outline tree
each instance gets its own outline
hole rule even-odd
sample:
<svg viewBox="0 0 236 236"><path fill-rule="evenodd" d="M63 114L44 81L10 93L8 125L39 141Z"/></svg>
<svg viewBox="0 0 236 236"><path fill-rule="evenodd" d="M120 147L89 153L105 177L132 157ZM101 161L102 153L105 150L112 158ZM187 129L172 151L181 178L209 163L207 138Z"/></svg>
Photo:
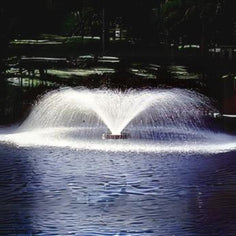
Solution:
<svg viewBox="0 0 236 236"><path fill-rule="evenodd" d="M184 37L189 43L193 42L201 45L202 53L203 54L206 52L207 46L209 42L214 41L216 33L219 29L220 25L224 24L227 29L230 21L233 22L232 18L227 22L227 15L230 11L229 6L227 10L226 6L228 6L230 1L232 9L234 4L231 0L191 0L168 0L164 2L161 8L161 13L164 29L169 33L169 37L177 41L179 37Z"/></svg>

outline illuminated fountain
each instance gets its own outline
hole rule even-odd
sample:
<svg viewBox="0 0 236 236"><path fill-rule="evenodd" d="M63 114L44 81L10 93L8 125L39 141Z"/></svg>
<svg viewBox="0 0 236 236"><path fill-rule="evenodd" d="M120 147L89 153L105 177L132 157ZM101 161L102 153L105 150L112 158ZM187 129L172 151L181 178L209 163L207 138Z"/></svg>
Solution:
<svg viewBox="0 0 236 236"><path fill-rule="evenodd" d="M204 111L209 111L213 110L208 99L199 94L185 90L175 89L141 90L143 91L129 90L123 92L119 90L99 90L77 89L66 88L58 91L54 91L45 95L35 107L30 115L20 128L22 130L40 129L58 127L72 127L89 128L96 133L96 129L103 127L109 130L103 136L103 138L117 139L128 138L130 134L122 131L128 126L136 126L136 128L154 128L157 126L164 126L175 127L180 126L184 129L199 127L203 122L202 116L204 115Z"/></svg>
<svg viewBox="0 0 236 236"><path fill-rule="evenodd" d="M202 151L205 152L235 148L235 142L231 142L233 138L220 132L216 133L210 130L209 125L209 113L213 113L217 112L211 104L210 100L201 94L191 91L183 89L126 90L126 91L102 89L95 89L91 90L82 88L65 88L50 92L43 96L33 108L31 113L21 126L13 130L11 134L0 135L0 141L11 142L24 146L45 146L68 147L77 149L81 149L130 152L131 151L154 152L198 152Z"/></svg>

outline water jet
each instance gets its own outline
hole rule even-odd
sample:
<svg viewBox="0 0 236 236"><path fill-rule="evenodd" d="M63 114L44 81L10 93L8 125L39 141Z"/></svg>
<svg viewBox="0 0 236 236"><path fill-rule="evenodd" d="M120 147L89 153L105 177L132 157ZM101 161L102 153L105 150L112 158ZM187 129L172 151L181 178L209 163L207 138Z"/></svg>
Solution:
<svg viewBox="0 0 236 236"><path fill-rule="evenodd" d="M40 98L33 108L27 119L17 128L12 133L0 135L0 141L15 143L21 146L38 146L69 147L73 149L110 151L115 152L150 152L161 153L166 152L170 153L175 152L216 152L216 151L235 148L235 144L229 136L220 133L216 134L214 131L214 123L211 130L211 123L213 120L209 118L210 114L219 113L212 105L210 99L203 95L196 92L184 89L170 88L145 89L141 90L125 90L127 91L104 89L64 88L58 90L49 92ZM114 140L114 142L107 142L104 140ZM228 140L227 142L221 140Z"/></svg>
<svg viewBox="0 0 236 236"><path fill-rule="evenodd" d="M126 139L134 135L131 133L139 131L141 137L144 132L152 134L157 127L178 128L182 130L193 129L195 133L200 128L204 127L204 123L205 111L213 112L217 112L211 105L210 100L201 94L192 91L181 89L166 89L144 90L129 90L125 91L104 89L96 89L92 90L80 88L64 88L59 90L50 92L42 97L33 109L26 121L21 125L20 130L25 131L38 129L61 128L76 128L83 129L82 136L87 137L96 136L99 129L103 131L102 134L104 139ZM128 126L129 134L124 131Z"/></svg>

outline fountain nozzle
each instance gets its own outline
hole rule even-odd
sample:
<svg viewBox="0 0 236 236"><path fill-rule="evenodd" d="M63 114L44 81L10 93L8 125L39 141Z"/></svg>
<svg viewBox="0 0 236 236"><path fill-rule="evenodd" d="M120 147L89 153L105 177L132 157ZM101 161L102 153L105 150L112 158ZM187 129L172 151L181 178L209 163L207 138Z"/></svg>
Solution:
<svg viewBox="0 0 236 236"><path fill-rule="evenodd" d="M115 140L120 139L126 139L130 138L130 134L128 133L114 134L109 133L105 133L102 135L102 139L117 139Z"/></svg>

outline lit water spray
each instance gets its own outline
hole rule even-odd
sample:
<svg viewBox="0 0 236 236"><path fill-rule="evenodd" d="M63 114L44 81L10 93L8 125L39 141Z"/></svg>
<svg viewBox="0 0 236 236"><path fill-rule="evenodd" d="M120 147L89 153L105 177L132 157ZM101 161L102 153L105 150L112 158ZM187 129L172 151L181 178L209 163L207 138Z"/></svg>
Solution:
<svg viewBox="0 0 236 236"><path fill-rule="evenodd" d="M79 149L83 149L111 151L175 152L216 152L235 148L235 138L220 132L216 133L212 131L209 126L209 113L217 112L211 104L210 100L206 97L198 93L192 91L181 89L130 90L123 91L119 90L94 89L92 90L80 88L66 88L50 92L43 96L34 106L31 113L21 126L9 133L0 135L0 141L17 143L17 145L30 146L46 146L69 147ZM107 140L105 139L125 139L123 140Z"/></svg>
<svg viewBox="0 0 236 236"><path fill-rule="evenodd" d="M91 127L95 129L97 127L106 126L113 135L120 135L123 130L129 125L146 126L153 128L153 126L180 126L183 128L193 127L198 128L203 122L202 117L205 111L210 111L213 109L210 104L209 100L199 94L187 90L173 89L143 90L142 91L130 90L123 92L119 90L99 90L77 89L66 88L58 91L54 91L45 95L36 105L28 118L20 128L25 130L40 128L63 127Z"/></svg>

